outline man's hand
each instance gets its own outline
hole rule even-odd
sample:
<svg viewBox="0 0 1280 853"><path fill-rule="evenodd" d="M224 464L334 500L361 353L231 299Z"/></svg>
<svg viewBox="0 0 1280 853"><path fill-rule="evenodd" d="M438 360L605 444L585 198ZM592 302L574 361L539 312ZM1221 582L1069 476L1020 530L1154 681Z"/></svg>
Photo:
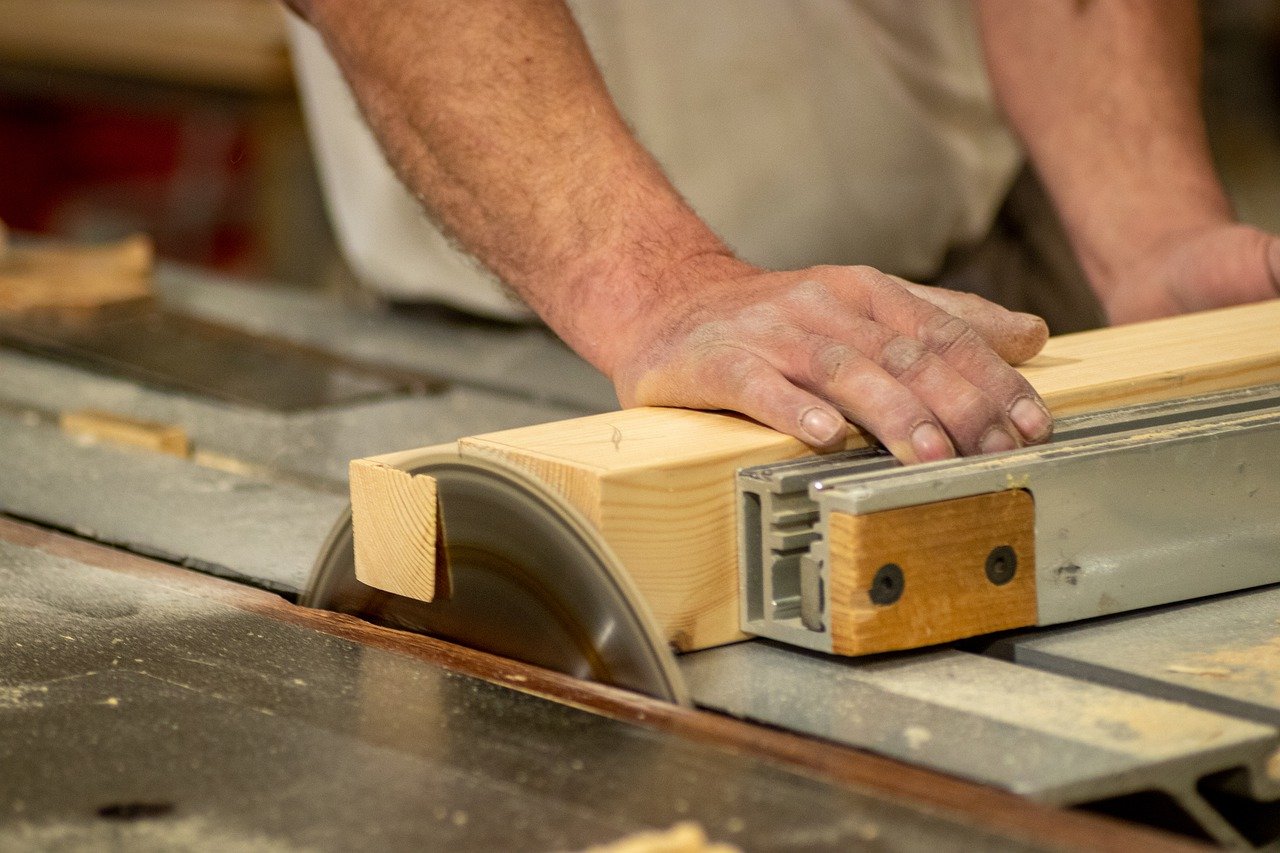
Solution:
<svg viewBox="0 0 1280 853"><path fill-rule="evenodd" d="M563 0L366 0L294 0L326 39L393 166L448 233L518 292L567 343L613 379L624 405L652 404L737 410L821 448L834 447L848 431L847 418L871 431L905 462L1006 449L1048 436L1051 420L1031 388L1008 364L1037 353L1047 334L1042 322L969 297L918 287L865 268L824 268L771 274L740 263L684 202L620 117Z"/></svg>
<svg viewBox="0 0 1280 853"><path fill-rule="evenodd" d="M681 284L662 288L668 295L616 342L606 359L624 405L661 405L739 411L821 449L840 445L852 421L875 435L903 462L939 460L963 453L996 452L1047 439L1053 427L1050 415L1027 381L1008 365L1035 356L1047 339L1047 328L1040 318L1008 311L978 297L910 284L867 267L821 267L791 272L765 272L723 255L700 257L680 267Z"/></svg>
<svg viewBox="0 0 1280 853"><path fill-rule="evenodd" d="M1160 2L979 0L980 19L988 65L997 97L1026 146L1060 213L1079 259L1111 322L1119 323L1272 298L1280 295L1280 239L1236 222L1226 193L1214 170L1200 104L1201 36L1195 0L1164 0Z"/></svg>
<svg viewBox="0 0 1280 853"><path fill-rule="evenodd" d="M1115 323L1133 322L1173 314L1265 300L1280 297L1280 238L1245 225L1224 223L1190 232L1175 232L1151 247L1125 275L1125 285L1108 288L1104 306L1109 319Z"/></svg>

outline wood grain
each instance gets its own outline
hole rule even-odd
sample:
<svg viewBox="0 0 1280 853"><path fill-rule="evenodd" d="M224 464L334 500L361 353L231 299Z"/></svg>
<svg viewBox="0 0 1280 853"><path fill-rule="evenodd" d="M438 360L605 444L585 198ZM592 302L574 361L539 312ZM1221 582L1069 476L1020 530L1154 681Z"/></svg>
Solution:
<svg viewBox="0 0 1280 853"><path fill-rule="evenodd" d="M1124 326L1089 331L1051 338L1040 355L1019 368L1057 416L1276 382L1280 382L1280 299L1267 302L1179 316Z"/></svg>
<svg viewBox="0 0 1280 853"><path fill-rule="evenodd" d="M1037 623L1034 538L1034 502L1027 490L1012 490L860 515L832 513L828 524L831 628L834 652L847 655L871 654L934 644ZM1001 545L1011 548L1018 564L1011 580L999 585L989 579L985 567L989 555ZM896 567L904 580L893 603L877 603L875 590L881 569L887 566Z"/></svg>
<svg viewBox="0 0 1280 853"><path fill-rule="evenodd" d="M67 434L90 442L120 445L134 447L184 458L190 456L190 442L185 430L179 426L159 422L130 418L103 411L85 409L60 413L59 428Z"/></svg>
<svg viewBox="0 0 1280 853"><path fill-rule="evenodd" d="M598 528L636 582L670 643L682 651L740 640L738 612L734 473L741 467L809 454L804 444L738 416L694 411L641 408L463 439L459 443L461 454L497 458L527 470L559 492Z"/></svg>
<svg viewBox="0 0 1280 853"><path fill-rule="evenodd" d="M375 459L353 460L349 467L356 578L363 583L384 591L428 602L434 600L439 586L437 575L437 543L440 532L436 480L426 475L409 473Z"/></svg>

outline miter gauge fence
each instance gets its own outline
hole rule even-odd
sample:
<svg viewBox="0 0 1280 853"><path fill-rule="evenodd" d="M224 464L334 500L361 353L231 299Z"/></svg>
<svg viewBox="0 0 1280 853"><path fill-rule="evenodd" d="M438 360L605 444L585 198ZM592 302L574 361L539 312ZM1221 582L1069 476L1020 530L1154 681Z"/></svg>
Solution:
<svg viewBox="0 0 1280 853"><path fill-rule="evenodd" d="M828 653L863 654L943 642L1009 628L1066 622L1280 581L1280 384L1059 419L1052 442L996 455L902 467L883 451L869 449L748 468L738 473L742 628L745 632Z"/></svg>

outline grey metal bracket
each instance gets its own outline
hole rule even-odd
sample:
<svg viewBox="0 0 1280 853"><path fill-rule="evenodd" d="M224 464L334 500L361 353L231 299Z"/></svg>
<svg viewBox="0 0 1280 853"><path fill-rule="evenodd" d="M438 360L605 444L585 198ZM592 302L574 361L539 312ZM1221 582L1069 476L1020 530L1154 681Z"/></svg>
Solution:
<svg viewBox="0 0 1280 853"><path fill-rule="evenodd" d="M1243 848L1276 842L1280 784L1269 769L1280 741L1273 726L1076 677L1055 674L989 657L946 649L866 659L815 656L758 640L684 655L679 659L696 704L738 717L864 749L1008 790L1043 802L1090 808L1130 819L1150 818L1153 807L1182 813L1178 829L1202 835L1222 845Z"/></svg>
<svg viewBox="0 0 1280 853"><path fill-rule="evenodd" d="M825 528L833 511L855 515L1019 488L1034 496L1038 625L1052 624L1251 587L1280 579L1280 384L1063 418L1051 443L988 456L903 467L882 451L866 450L744 469L739 474L741 625L746 632L830 653L830 574Z"/></svg>

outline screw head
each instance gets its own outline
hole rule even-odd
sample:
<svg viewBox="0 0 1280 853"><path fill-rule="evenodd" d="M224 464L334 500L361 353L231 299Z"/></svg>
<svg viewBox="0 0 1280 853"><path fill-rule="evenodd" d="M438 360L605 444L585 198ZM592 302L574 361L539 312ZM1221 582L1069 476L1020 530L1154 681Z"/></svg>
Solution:
<svg viewBox="0 0 1280 853"><path fill-rule="evenodd" d="M985 572L988 579L994 585L1004 585L1012 581L1016 573L1018 561L1016 551L1010 545L999 545L991 551L987 557L985 565Z"/></svg>
<svg viewBox="0 0 1280 853"><path fill-rule="evenodd" d="M868 593L871 603L882 606L889 605L894 603L901 598L905 585L905 579L902 569L897 564L888 563L878 569L872 580Z"/></svg>

